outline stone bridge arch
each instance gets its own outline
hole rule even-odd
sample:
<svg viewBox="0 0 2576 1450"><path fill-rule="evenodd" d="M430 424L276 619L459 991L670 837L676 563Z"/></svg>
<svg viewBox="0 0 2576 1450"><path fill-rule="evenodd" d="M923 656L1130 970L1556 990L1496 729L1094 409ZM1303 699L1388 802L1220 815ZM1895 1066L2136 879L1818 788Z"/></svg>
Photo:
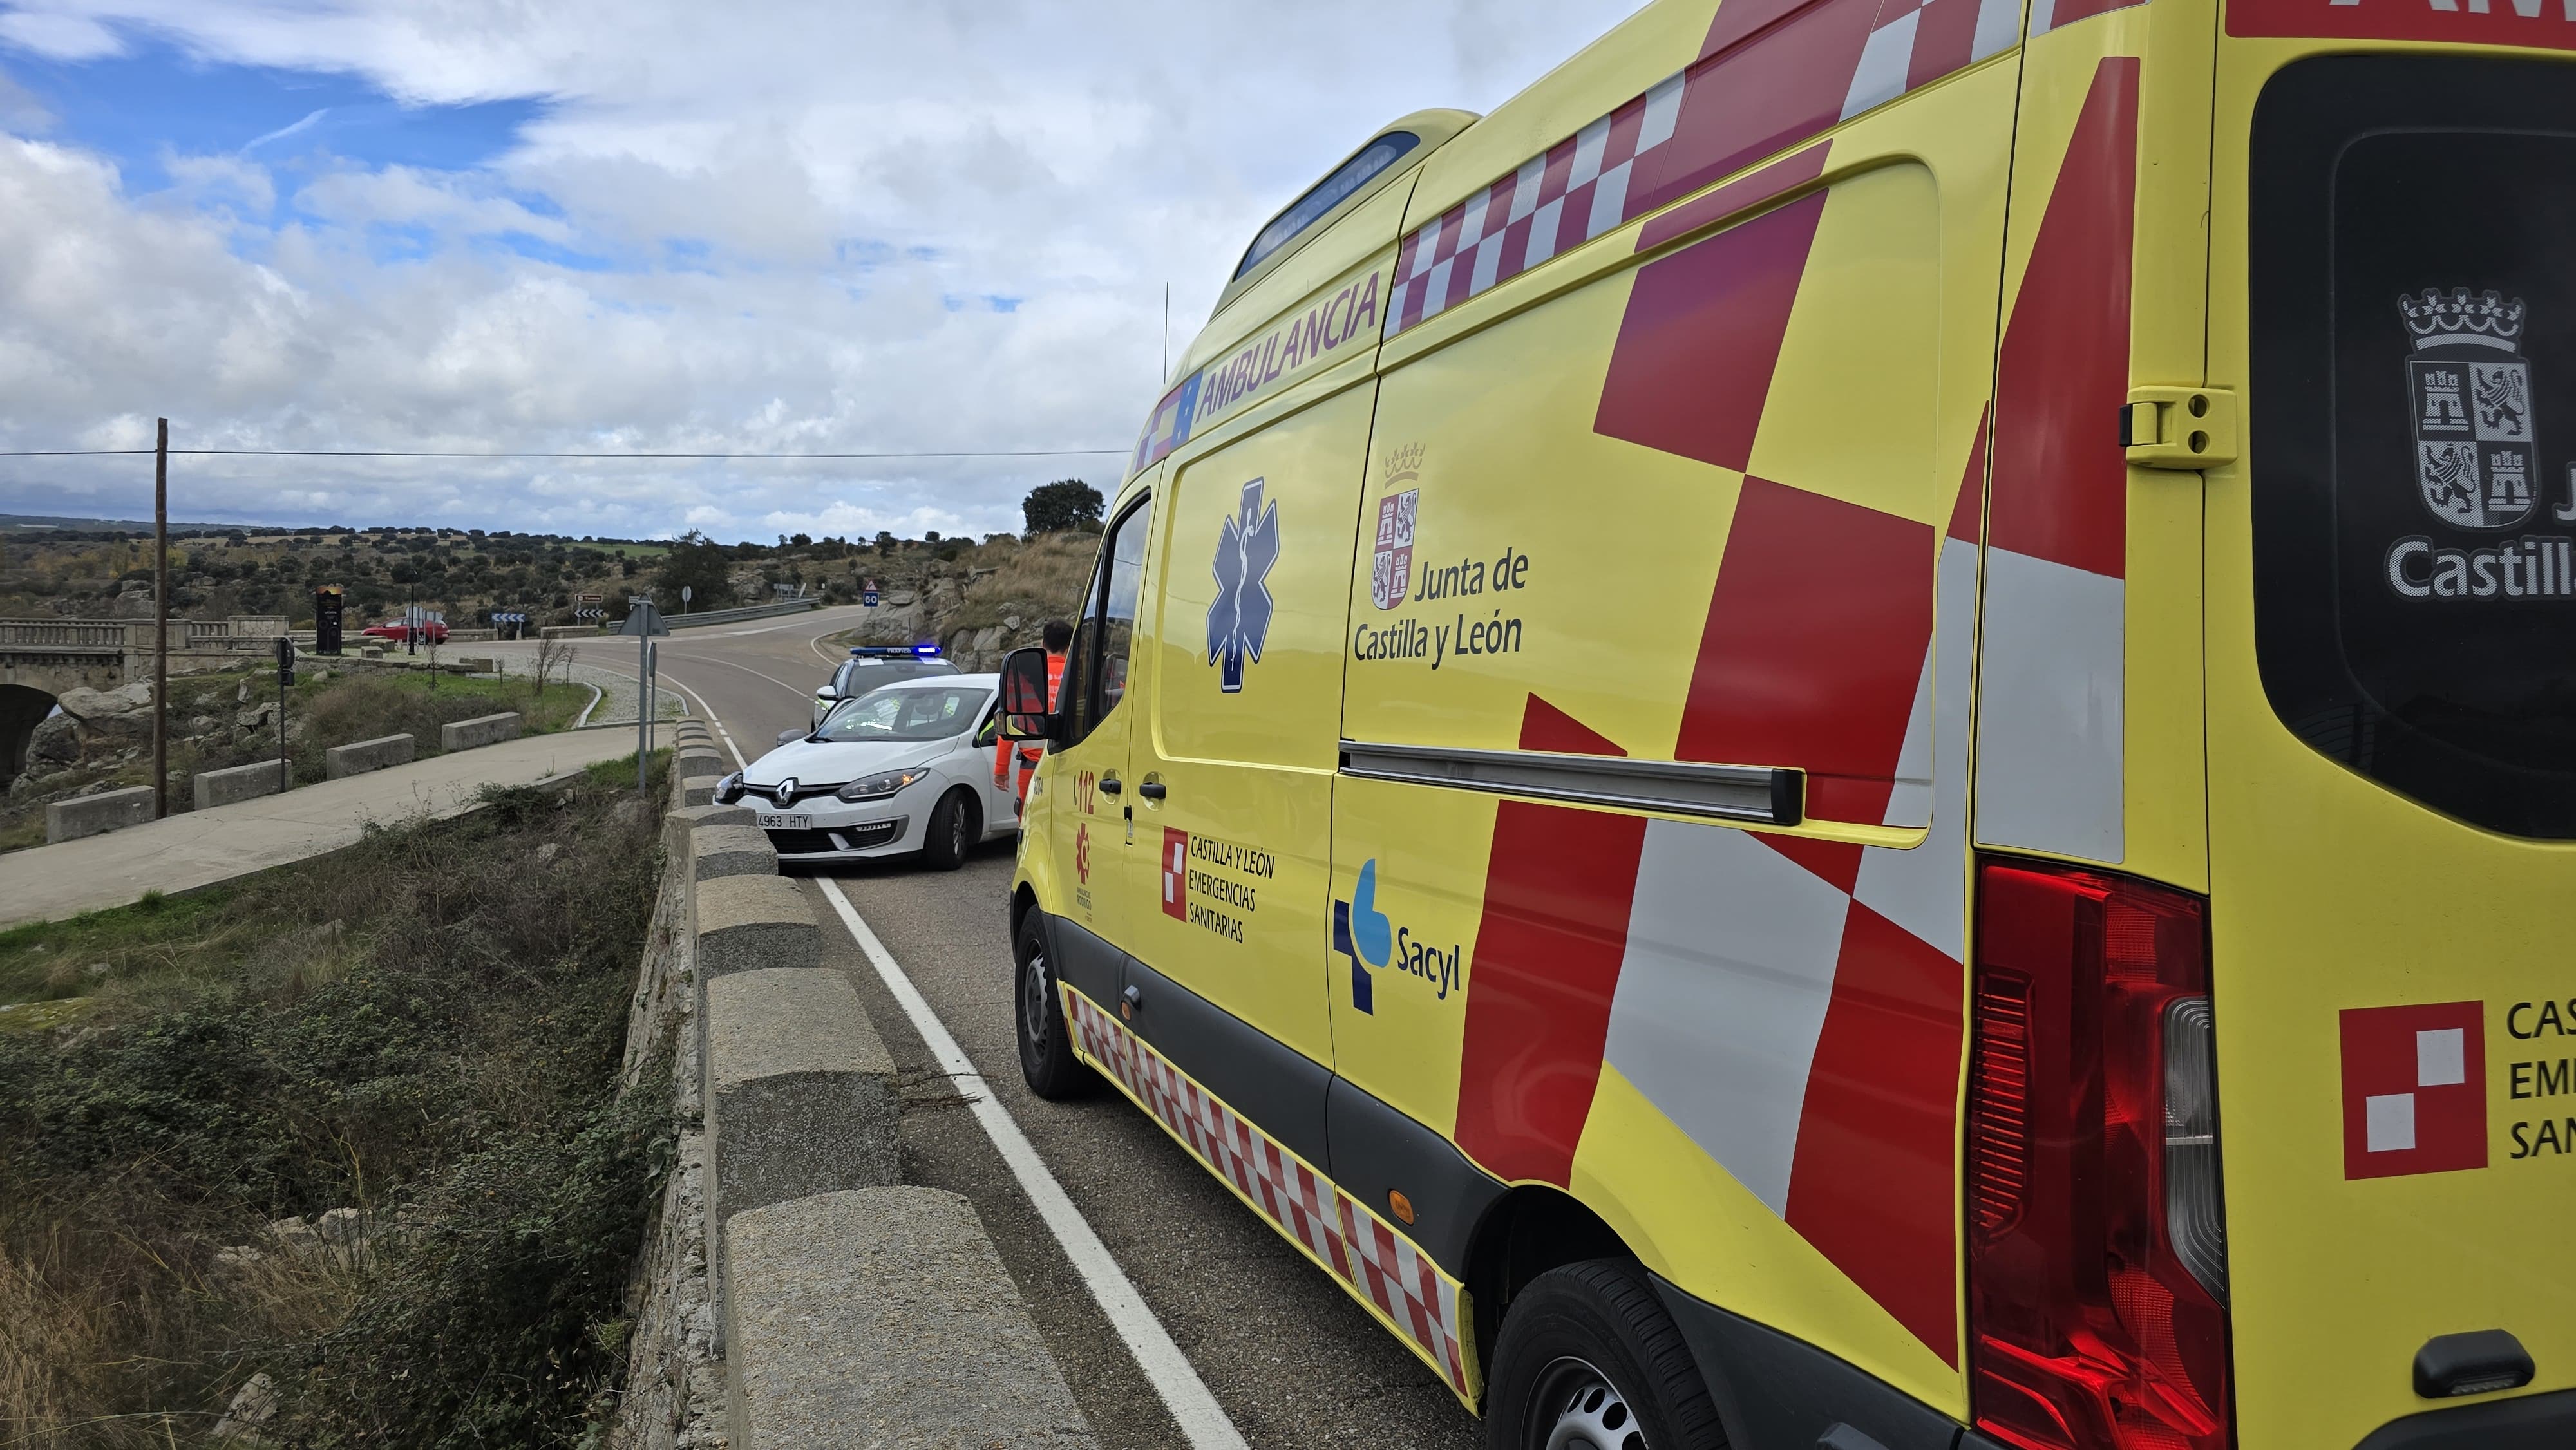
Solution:
<svg viewBox="0 0 2576 1450"><path fill-rule="evenodd" d="M29 737L53 709L58 696L76 687L112 691L134 679L138 661L149 661L134 648L133 631L122 621L80 621L0 620L0 787L15 779L24 766Z"/></svg>

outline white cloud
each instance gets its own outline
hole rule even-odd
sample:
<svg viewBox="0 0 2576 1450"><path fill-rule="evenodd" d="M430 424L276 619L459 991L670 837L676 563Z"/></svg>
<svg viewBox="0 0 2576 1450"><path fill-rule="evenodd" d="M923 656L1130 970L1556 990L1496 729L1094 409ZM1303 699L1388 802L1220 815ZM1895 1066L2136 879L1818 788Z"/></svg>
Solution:
<svg viewBox="0 0 2576 1450"><path fill-rule="evenodd" d="M0 447L130 436L166 410L176 446L707 451L1125 448L1158 390L1163 284L1172 283L1175 354L1213 302L1226 264L1264 218L1383 121L1426 105L1488 107L1620 19L1632 0L1342 0L1234 10L1153 0L1069 6L1010 0L928 7L812 0L740 8L639 0L447 0L32 0L0 15L0 42L57 59L94 58L148 32L207 60L356 74L410 104L543 97L547 108L507 154L472 172L262 161L278 148L163 157L169 190L138 197L113 165L63 135L0 144ZM188 459L173 467L192 516L330 507L352 522L399 519L592 533L981 532L1018 526L1018 497L1037 482L1078 473L1107 488L1118 458L1062 458L812 463ZM0 472L0 497L135 497L127 459Z"/></svg>

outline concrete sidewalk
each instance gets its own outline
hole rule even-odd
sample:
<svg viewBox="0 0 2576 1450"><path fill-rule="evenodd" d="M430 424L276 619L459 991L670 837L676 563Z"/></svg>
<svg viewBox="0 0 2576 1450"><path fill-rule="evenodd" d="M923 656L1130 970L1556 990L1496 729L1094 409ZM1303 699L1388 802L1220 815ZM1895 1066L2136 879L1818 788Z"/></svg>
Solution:
<svg viewBox="0 0 2576 1450"><path fill-rule="evenodd" d="M179 815L102 835L0 855L0 927L130 903L152 888L171 895L334 850L359 840L366 824L453 815L470 805L483 784L524 785L634 752L637 732L632 724L622 728L592 729L526 737L234 804ZM657 731L656 745L669 744L668 731Z"/></svg>

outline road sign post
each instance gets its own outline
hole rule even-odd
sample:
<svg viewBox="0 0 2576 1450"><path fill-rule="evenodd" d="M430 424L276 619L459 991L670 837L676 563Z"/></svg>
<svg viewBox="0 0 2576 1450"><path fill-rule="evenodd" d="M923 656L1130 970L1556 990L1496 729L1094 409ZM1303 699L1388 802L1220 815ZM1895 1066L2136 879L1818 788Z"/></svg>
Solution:
<svg viewBox="0 0 2576 1450"><path fill-rule="evenodd" d="M656 701L654 636L667 635L669 630L655 606L647 600L638 600L632 606L620 633L637 637L639 642L638 765L638 787L640 795L648 789L649 760Z"/></svg>
<svg viewBox="0 0 2576 1450"><path fill-rule="evenodd" d="M684 614L688 613L693 594L693 587L688 585L682 585L679 592L684 606Z"/></svg>
<svg viewBox="0 0 2576 1450"><path fill-rule="evenodd" d="M862 580L861 601L864 607L873 608L879 606L881 594L878 581L872 578Z"/></svg>
<svg viewBox="0 0 2576 1450"><path fill-rule="evenodd" d="M278 715L280 782L281 792L291 788L290 759L287 744L287 691L295 682L294 662L295 654L292 640L284 635L275 640L276 669L279 694Z"/></svg>

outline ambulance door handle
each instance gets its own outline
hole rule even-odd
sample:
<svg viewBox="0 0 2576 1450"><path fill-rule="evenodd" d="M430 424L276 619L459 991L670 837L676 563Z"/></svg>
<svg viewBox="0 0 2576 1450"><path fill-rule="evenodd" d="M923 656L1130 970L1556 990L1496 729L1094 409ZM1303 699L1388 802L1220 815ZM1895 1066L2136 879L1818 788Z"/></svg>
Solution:
<svg viewBox="0 0 2576 1450"><path fill-rule="evenodd" d="M1149 777L1139 785L1139 794L1147 800L1160 801L1166 798L1167 792L1165 784L1160 780Z"/></svg>
<svg viewBox="0 0 2576 1450"><path fill-rule="evenodd" d="M1115 774L1104 773L1098 780L1097 787L1103 793L1114 796L1123 793L1123 784Z"/></svg>

